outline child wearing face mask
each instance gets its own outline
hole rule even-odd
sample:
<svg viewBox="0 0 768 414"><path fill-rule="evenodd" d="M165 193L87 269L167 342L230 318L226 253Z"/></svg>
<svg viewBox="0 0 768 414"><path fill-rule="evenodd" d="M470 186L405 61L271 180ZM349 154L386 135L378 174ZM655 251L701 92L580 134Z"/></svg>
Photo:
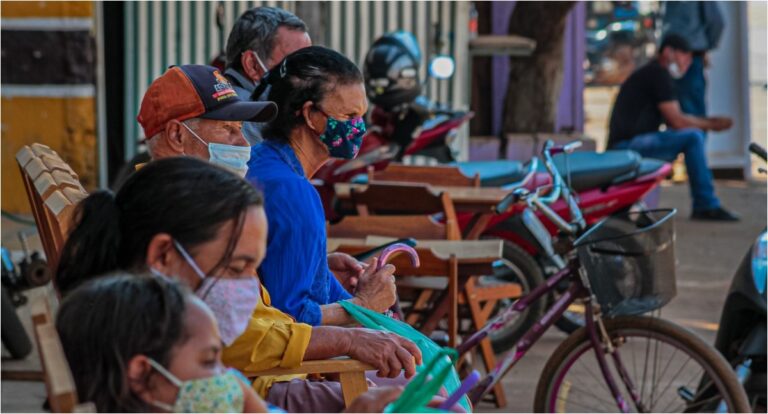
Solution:
<svg viewBox="0 0 768 414"><path fill-rule="evenodd" d="M214 316L205 303L170 279L154 276L117 275L94 280L75 290L61 304L56 323L63 347L74 377L80 401L94 403L99 412L268 412L267 406L237 371L226 369L221 362L222 342Z"/></svg>

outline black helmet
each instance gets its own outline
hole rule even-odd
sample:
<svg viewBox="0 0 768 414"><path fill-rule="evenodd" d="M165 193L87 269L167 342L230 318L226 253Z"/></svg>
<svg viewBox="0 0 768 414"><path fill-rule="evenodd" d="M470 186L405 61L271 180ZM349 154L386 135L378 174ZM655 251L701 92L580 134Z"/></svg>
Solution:
<svg viewBox="0 0 768 414"><path fill-rule="evenodd" d="M410 32L398 31L391 33L385 34L374 42L366 56L364 66L364 73L366 89L368 97L372 103L385 109L390 109L399 105L411 103L421 92L421 83L419 77L419 69L421 58L421 53L416 39Z"/></svg>

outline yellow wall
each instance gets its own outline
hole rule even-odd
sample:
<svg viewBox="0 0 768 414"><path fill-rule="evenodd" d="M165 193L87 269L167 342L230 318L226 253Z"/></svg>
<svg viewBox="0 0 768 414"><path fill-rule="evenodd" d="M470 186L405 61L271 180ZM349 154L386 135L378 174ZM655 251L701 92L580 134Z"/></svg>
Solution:
<svg viewBox="0 0 768 414"><path fill-rule="evenodd" d="M58 152L74 169L87 189L91 190L96 187L97 169L96 109L94 97L11 97L3 95L0 108L2 160L2 198L0 204L3 210L15 213L29 213L30 209L15 159L15 155L22 146L36 142L48 145ZM0 5L0 13L3 19L30 18L91 17L94 11L93 2L58 2L54 1L8 2L2 1ZM4 56L3 59L13 59L13 56Z"/></svg>
<svg viewBox="0 0 768 414"><path fill-rule="evenodd" d="M12 1L2 1L0 4L0 12L4 18L33 18L56 17L89 17L93 15L93 3L85 1L22 1L18 2Z"/></svg>
<svg viewBox="0 0 768 414"><path fill-rule="evenodd" d="M93 98L17 98L2 98L2 210L14 212L29 212L29 206L15 159L15 155L22 146L37 142L46 144L59 153L64 160L68 162L77 173L85 186L90 189L95 188L97 172L95 122L95 102Z"/></svg>

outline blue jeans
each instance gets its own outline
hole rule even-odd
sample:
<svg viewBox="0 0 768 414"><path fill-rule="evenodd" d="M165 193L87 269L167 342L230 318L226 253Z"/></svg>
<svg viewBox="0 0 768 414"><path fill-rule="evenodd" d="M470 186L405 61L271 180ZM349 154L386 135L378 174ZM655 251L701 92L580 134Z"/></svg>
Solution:
<svg viewBox="0 0 768 414"><path fill-rule="evenodd" d="M691 64L684 76L680 79L676 80L676 86L678 98L682 112L688 114L701 117L705 117L707 112L706 109L706 81L704 73L704 64L702 56L694 56Z"/></svg>
<svg viewBox="0 0 768 414"><path fill-rule="evenodd" d="M613 149L629 149L637 152L644 157L654 158L670 162L675 160L680 153L684 153L694 211L712 209L720 207L720 203L715 194L712 174L707 166L704 135L700 129L680 129L644 134L636 136L630 140L623 141L614 145Z"/></svg>

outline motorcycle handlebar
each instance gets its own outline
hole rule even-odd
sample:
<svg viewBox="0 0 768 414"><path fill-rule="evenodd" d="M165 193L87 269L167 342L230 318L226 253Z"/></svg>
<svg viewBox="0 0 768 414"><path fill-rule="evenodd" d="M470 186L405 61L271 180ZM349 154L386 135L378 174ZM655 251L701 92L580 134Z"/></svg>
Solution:
<svg viewBox="0 0 768 414"><path fill-rule="evenodd" d="M752 142L749 146L749 151L761 158L763 161L767 161L766 158L767 158L766 149L759 145L759 144Z"/></svg>
<svg viewBox="0 0 768 414"><path fill-rule="evenodd" d="M545 151L549 151L550 155L555 155L561 153L571 153L582 146L582 141L577 140L561 146L550 146L549 148L545 148Z"/></svg>
<svg viewBox="0 0 768 414"><path fill-rule="evenodd" d="M501 214L505 212L513 205L521 201L521 194L517 191L523 189L522 187L529 183L536 173L538 169L539 159L533 156L528 165L528 169L524 178L518 182L504 187L513 190L496 205L495 210L497 214Z"/></svg>

